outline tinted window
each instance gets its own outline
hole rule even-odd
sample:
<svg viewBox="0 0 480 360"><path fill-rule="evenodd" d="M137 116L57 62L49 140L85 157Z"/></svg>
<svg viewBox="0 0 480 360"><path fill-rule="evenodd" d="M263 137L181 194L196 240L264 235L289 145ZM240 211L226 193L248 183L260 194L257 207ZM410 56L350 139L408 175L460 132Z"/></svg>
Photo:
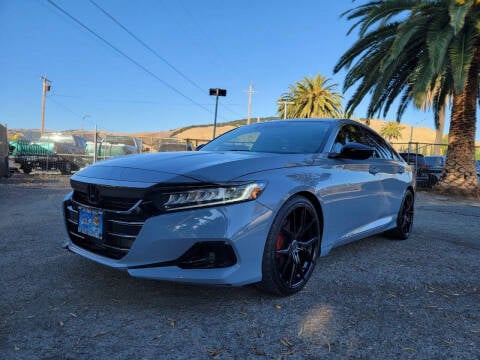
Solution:
<svg viewBox="0 0 480 360"><path fill-rule="evenodd" d="M369 145L366 141L363 133L361 128L352 124L348 124L343 126L339 131L335 139L334 144L331 151L339 154L343 146L348 143L354 142Z"/></svg>
<svg viewBox="0 0 480 360"><path fill-rule="evenodd" d="M136 144L133 138L129 137L119 136L106 136L105 140L103 141L110 143L110 144L127 145L132 146L136 146Z"/></svg>
<svg viewBox="0 0 480 360"><path fill-rule="evenodd" d="M374 153L373 157L377 158L388 159L394 159L395 157L393 153L383 138L372 132L367 129L364 129L366 138L369 146L370 146L374 149Z"/></svg>
<svg viewBox="0 0 480 360"><path fill-rule="evenodd" d="M425 163L431 167L443 167L444 165L444 157L442 156L426 156L428 157L424 157L425 161Z"/></svg>
<svg viewBox="0 0 480 360"><path fill-rule="evenodd" d="M247 151L260 152L283 153L314 153L318 151L326 137L330 124L328 123L311 122L311 123L300 121L296 123L294 122L283 123L279 122L271 123L265 123L241 127L227 133L217 138L204 146L201 150L210 151Z"/></svg>
<svg viewBox="0 0 480 360"><path fill-rule="evenodd" d="M423 155L414 153L400 153L400 155L408 164L413 165L417 164L418 165L423 165L425 164L425 160Z"/></svg>

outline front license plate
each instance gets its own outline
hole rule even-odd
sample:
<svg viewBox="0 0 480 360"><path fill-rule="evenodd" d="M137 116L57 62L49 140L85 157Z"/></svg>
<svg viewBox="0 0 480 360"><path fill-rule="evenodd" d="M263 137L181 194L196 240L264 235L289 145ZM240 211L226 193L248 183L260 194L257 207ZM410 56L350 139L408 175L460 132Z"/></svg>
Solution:
<svg viewBox="0 0 480 360"><path fill-rule="evenodd" d="M87 208L79 208L78 228L78 232L100 239L102 239L103 227L103 212L99 210Z"/></svg>

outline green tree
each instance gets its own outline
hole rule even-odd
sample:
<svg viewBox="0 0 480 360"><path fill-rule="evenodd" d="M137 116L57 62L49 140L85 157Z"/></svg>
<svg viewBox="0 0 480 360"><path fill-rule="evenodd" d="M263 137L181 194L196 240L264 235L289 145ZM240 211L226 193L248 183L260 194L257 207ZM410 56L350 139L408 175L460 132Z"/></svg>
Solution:
<svg viewBox="0 0 480 360"><path fill-rule="evenodd" d="M339 118L343 116L342 97L339 93L335 92L338 84L328 84L331 80L318 74L316 77L304 78L293 85L290 85L290 91L282 96L278 101L279 106L277 112L281 118L285 118L285 108L284 101L291 103L286 106L287 110L286 118L317 118L328 117Z"/></svg>
<svg viewBox="0 0 480 360"><path fill-rule="evenodd" d="M336 72L343 68L348 69L344 85L345 89L358 85L354 94L347 104L346 111L353 111L367 94L371 95L367 113L368 118L382 112L386 115L394 101L399 98L397 113L398 122L410 102L420 107L427 93L431 92L433 112L437 123L441 110L450 95L452 99L452 107L446 165L437 189L444 191L480 195L480 187L477 179L474 162L474 147L476 116L476 105L479 93L480 43L480 2L472 0L379 0L366 3L348 11L344 14L348 19L356 21L350 31L358 28L359 38L350 49L346 51L335 67Z"/></svg>
<svg viewBox="0 0 480 360"><path fill-rule="evenodd" d="M383 137L390 141L392 140L396 140L401 139L401 131L405 128L398 123L399 122L389 121L381 128L380 133Z"/></svg>

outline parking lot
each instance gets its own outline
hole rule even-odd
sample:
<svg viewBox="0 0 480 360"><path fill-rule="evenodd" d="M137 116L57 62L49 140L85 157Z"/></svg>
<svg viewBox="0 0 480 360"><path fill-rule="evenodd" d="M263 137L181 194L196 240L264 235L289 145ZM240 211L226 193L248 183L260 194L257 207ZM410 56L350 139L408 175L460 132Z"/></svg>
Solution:
<svg viewBox="0 0 480 360"><path fill-rule="evenodd" d="M418 192L414 233L408 241L394 241L378 236L338 248L318 262L314 275L305 289L292 297L278 298L263 294L252 286L240 288L200 287L130 278L127 274L98 265L64 250L62 245L66 236L61 215L61 200L69 190L68 176L15 174L12 178L0 180L0 272L2 289L0 298L0 359L209 359L279 359L362 358L383 359L476 359L480 358L480 205L478 201L444 197L425 192Z"/></svg>

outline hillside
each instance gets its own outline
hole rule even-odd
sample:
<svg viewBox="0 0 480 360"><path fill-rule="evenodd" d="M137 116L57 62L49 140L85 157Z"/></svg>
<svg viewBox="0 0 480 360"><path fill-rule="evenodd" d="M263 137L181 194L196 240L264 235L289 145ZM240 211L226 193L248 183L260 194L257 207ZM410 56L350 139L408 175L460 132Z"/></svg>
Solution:
<svg viewBox="0 0 480 360"><path fill-rule="evenodd" d="M412 142L427 143L433 143L435 139L435 131L426 127L413 127L413 133L412 130L412 126L405 124L400 124L404 127L401 132L401 139L394 142L401 143L408 143L410 140L410 136L412 133ZM203 125L201 126L193 126L174 130L171 135L183 139L198 139L207 140L211 139L213 132L213 125ZM235 124L227 123L218 125L216 131L217 136L236 127L237 127L246 123L244 122ZM380 133L381 128L385 125L386 121L374 119L371 119L369 127ZM275 118L270 118L267 120L272 120ZM364 123L364 122L359 120L359 122ZM263 121L267 119L260 119Z"/></svg>

